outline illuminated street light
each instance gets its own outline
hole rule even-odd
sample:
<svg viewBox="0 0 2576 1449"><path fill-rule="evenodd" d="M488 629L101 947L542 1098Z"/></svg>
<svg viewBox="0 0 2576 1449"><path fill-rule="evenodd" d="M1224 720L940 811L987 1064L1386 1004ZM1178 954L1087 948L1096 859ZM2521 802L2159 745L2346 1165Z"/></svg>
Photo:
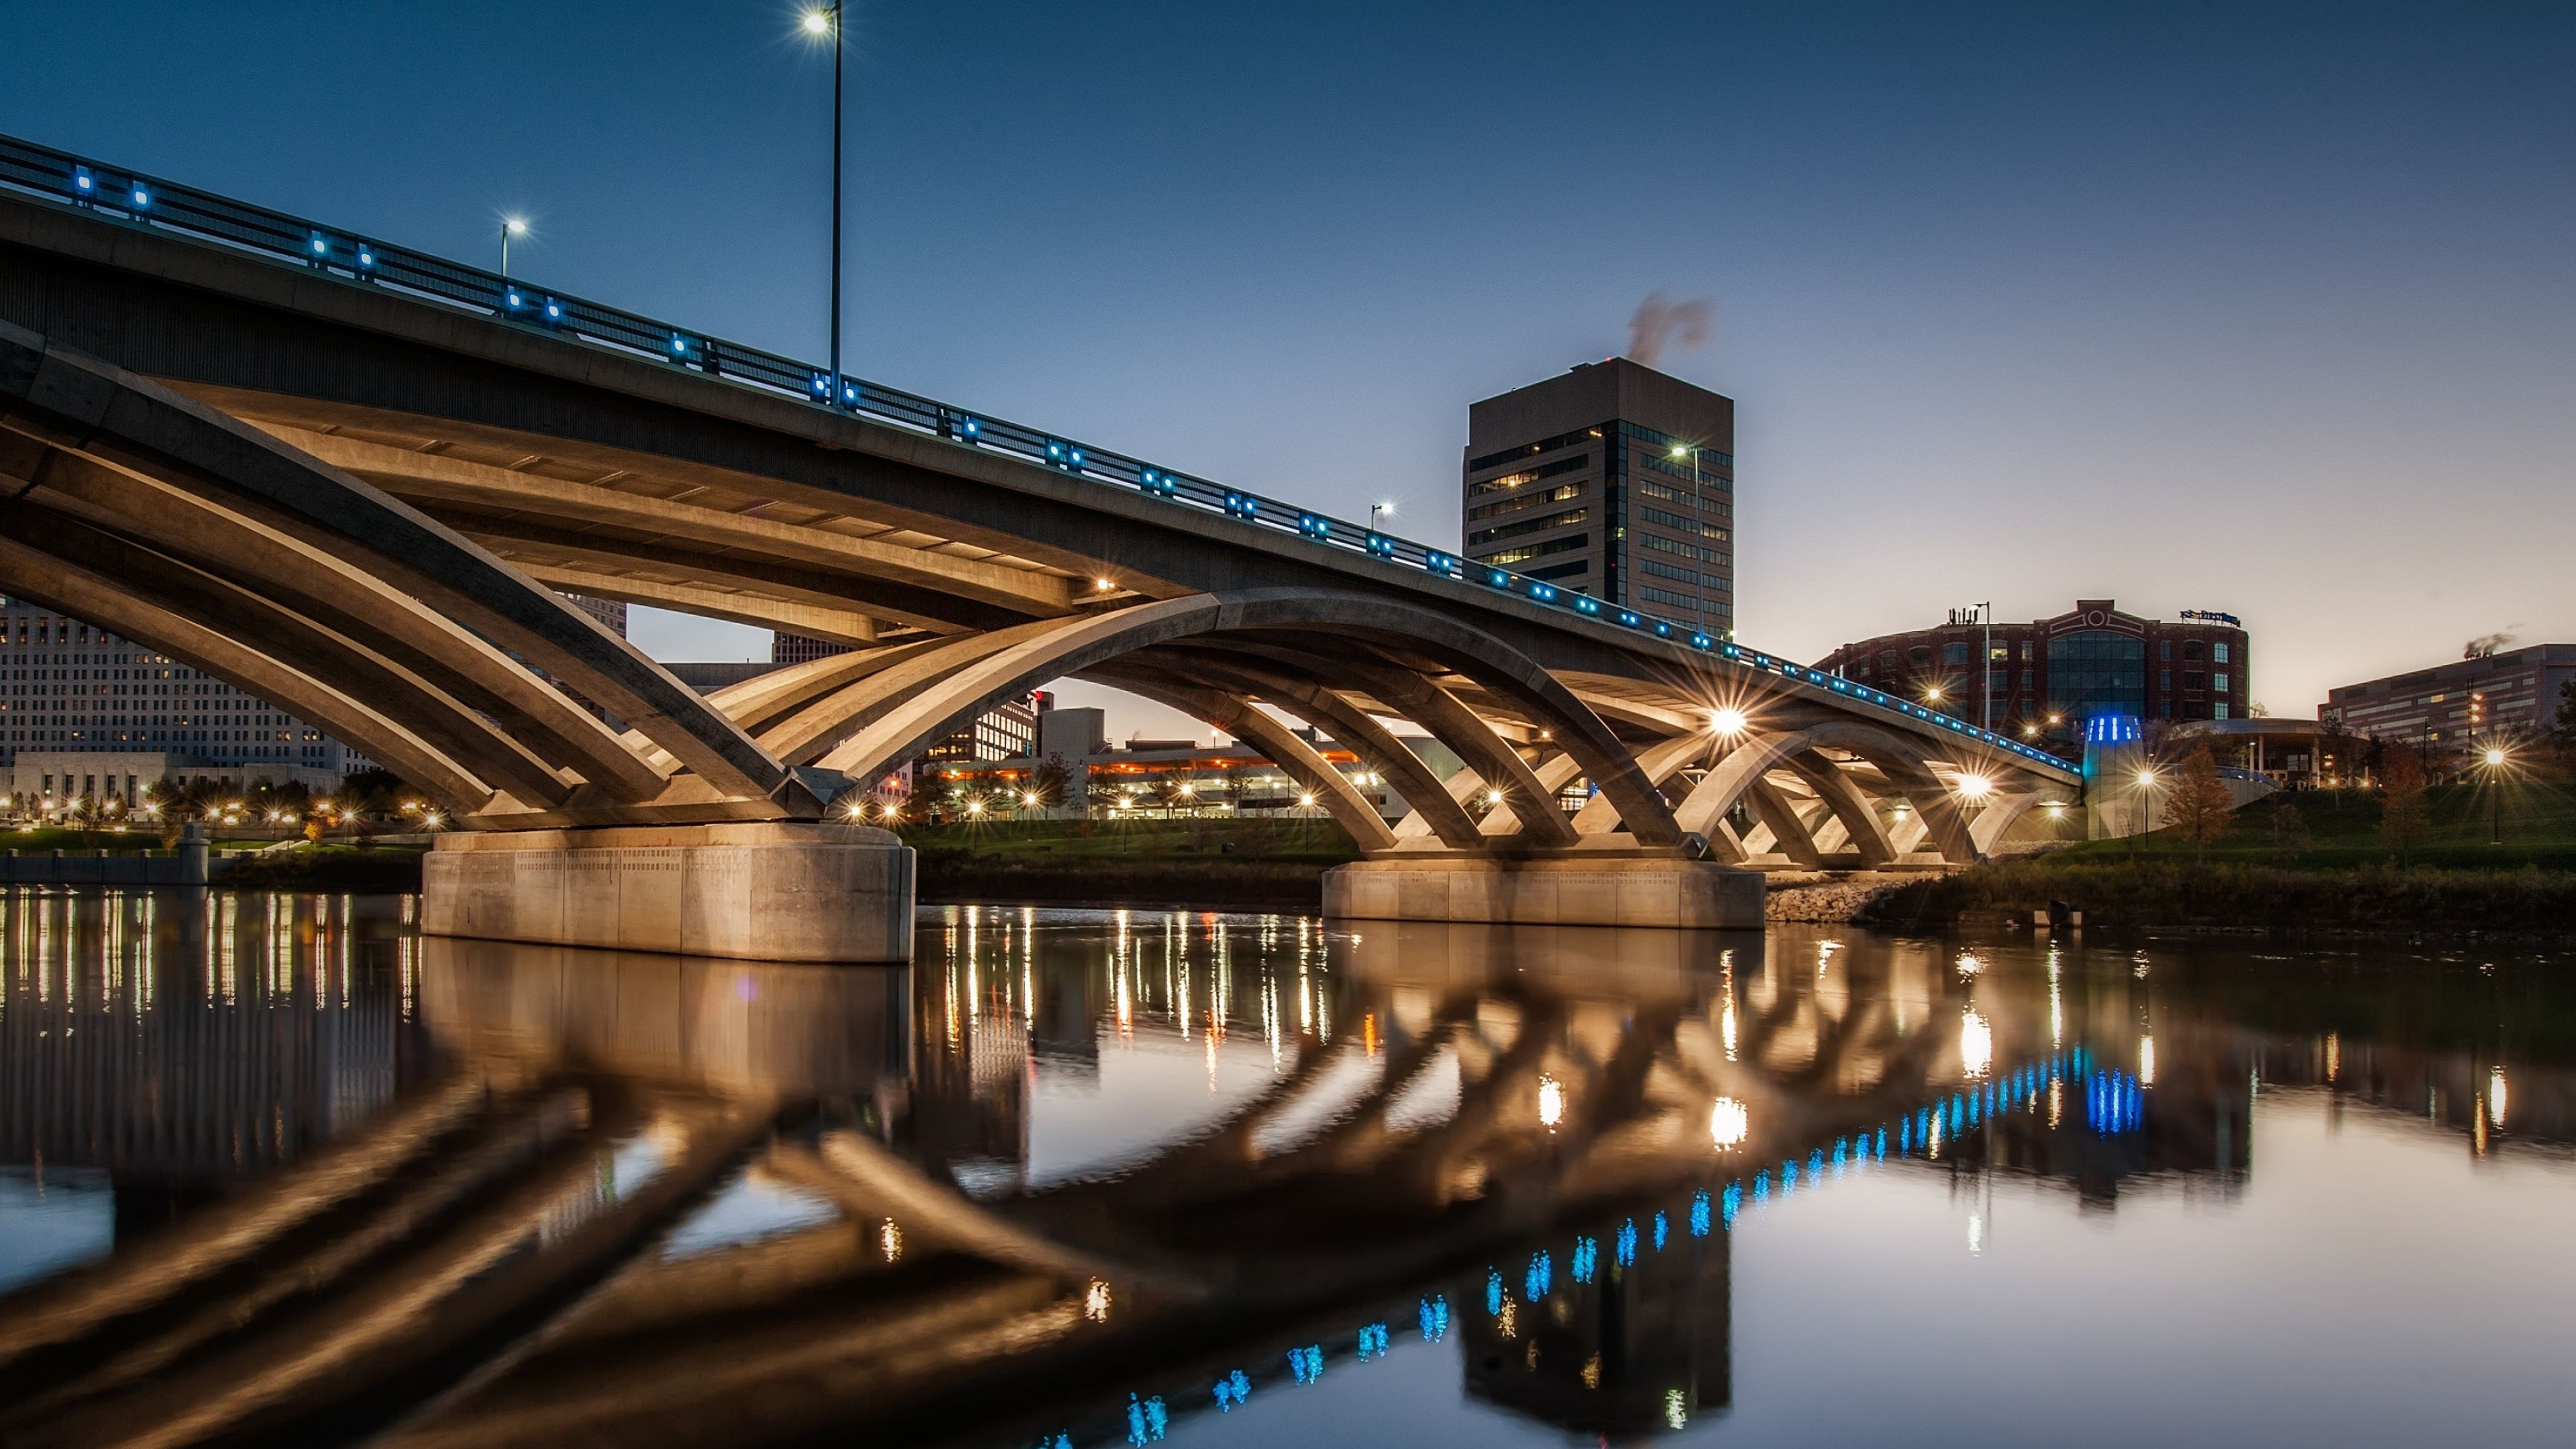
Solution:
<svg viewBox="0 0 2576 1449"><path fill-rule="evenodd" d="M1979 802L1989 798L1994 788L1992 780L1983 775L1967 774L1959 777L1955 787L1956 791L1962 798L1971 802Z"/></svg>
<svg viewBox="0 0 2576 1449"><path fill-rule="evenodd" d="M527 235L528 225L524 219L514 216L503 218L500 223L501 275L505 281L508 277L509 255L509 245L512 237Z"/></svg>
<svg viewBox="0 0 2576 1449"><path fill-rule="evenodd" d="M1732 707L1722 707L1710 713L1710 731L1724 738L1734 738L1742 735L1748 727L1749 721L1743 710Z"/></svg>
<svg viewBox="0 0 2576 1449"><path fill-rule="evenodd" d="M1024 792L1023 802L1026 806L1034 808L1040 804L1040 795L1036 791Z"/></svg>
<svg viewBox="0 0 2576 1449"><path fill-rule="evenodd" d="M1317 802L1316 796L1310 792L1300 794L1299 803L1302 807L1313 807Z"/></svg>
<svg viewBox="0 0 2576 1449"><path fill-rule="evenodd" d="M2504 770L2509 758L2507 751L2501 747L2492 745L2484 751L2483 758L2487 773L2491 805L2491 828L2490 845L2501 845L2501 787Z"/></svg>
<svg viewBox="0 0 2576 1449"><path fill-rule="evenodd" d="M832 0L827 4L808 9L802 16L801 27L805 34L819 40L828 36L833 52L833 85L829 332L828 390L830 403L836 408L842 406L844 390L841 350L842 309L843 219L843 62L845 34L841 0Z"/></svg>
<svg viewBox="0 0 2576 1449"><path fill-rule="evenodd" d="M969 815L981 815L984 811L984 802L980 800L974 800L967 803L966 810Z"/></svg>
<svg viewBox="0 0 2576 1449"><path fill-rule="evenodd" d="M1114 590L1116 586L1114 580L1105 576L1095 578L1094 583L1095 591L1104 593Z"/></svg>
<svg viewBox="0 0 2576 1449"><path fill-rule="evenodd" d="M1937 703L1943 699L1943 689L1937 685L1930 685L1925 688L1923 695L1924 700L1928 703Z"/></svg>

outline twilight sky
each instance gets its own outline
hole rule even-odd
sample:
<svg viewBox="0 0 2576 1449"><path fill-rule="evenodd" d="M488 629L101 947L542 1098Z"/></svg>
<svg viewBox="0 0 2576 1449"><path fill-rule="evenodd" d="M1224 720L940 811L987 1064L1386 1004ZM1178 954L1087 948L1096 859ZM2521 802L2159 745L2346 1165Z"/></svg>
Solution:
<svg viewBox="0 0 2576 1449"><path fill-rule="evenodd" d="M1109 5L851 0L850 370L1353 517L1392 496L1404 532L1452 546L1467 402L1622 348L1633 308L1652 290L1715 303L1715 337L1663 365L1739 400L1739 635L1798 658L1985 599L2021 619L2105 595L2136 611L2230 610L2253 631L2255 697L2280 714L2310 714L2328 685L2449 658L2473 634L2576 640L2576 6L2458 5ZM785 3L307 3L0 3L0 130L489 265L502 210L532 218L515 272L764 347L823 356L829 68ZM665 616L635 630L662 657L751 657L766 640Z"/></svg>

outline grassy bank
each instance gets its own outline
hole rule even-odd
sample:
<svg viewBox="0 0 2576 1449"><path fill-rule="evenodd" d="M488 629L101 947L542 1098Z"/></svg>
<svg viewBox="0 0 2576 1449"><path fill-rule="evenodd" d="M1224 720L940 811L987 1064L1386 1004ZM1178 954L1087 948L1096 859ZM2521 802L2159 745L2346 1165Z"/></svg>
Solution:
<svg viewBox="0 0 2576 1449"><path fill-rule="evenodd" d="M1180 905L1310 911L1320 908L1322 871L1358 857L1347 836L1327 820L1010 821L980 824L905 827L900 833L919 853L918 896L924 901L1029 901L1062 904Z"/></svg>
<svg viewBox="0 0 2576 1449"><path fill-rule="evenodd" d="M2088 926L2353 932L2482 931L2576 934L2576 786L2525 781L2494 792L2470 785L2430 790L2424 838L2401 850L2383 836L2379 801L2360 793L2310 792L2259 801L2238 813L2226 834L2200 851L2163 831L2131 841L2101 841L1912 883L1878 900L1863 916L1869 923L1911 928L2029 918L2059 900L2084 912ZM2488 840L2500 816L2504 844Z"/></svg>

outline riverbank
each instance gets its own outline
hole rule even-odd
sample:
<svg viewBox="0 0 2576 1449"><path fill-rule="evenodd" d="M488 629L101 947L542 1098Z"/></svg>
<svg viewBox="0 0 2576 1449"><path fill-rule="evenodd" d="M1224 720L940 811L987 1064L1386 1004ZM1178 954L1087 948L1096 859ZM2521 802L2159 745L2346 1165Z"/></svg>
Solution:
<svg viewBox="0 0 2576 1449"><path fill-rule="evenodd" d="M2273 797L2241 811L2223 836L2199 849L2162 831L2133 841L2101 841L1907 883L1872 900L1854 917L1859 923L1902 930L2026 924L2057 901L2082 912L2087 927L2174 933L2411 934L2576 937L2576 789L2563 783L2522 782L2492 793L2483 787L2455 786L2427 792L2427 819L2418 837L2401 846L2387 838L2376 797L2315 792Z"/></svg>

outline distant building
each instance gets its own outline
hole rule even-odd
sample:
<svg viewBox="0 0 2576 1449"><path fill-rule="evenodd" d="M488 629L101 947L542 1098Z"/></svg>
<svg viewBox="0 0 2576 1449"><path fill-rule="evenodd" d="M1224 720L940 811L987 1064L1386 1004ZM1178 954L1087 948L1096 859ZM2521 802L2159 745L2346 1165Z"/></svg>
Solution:
<svg viewBox="0 0 2576 1449"><path fill-rule="evenodd" d="M1813 666L1907 698L1936 703L1946 712L2009 735L2076 748L2084 718L2123 714L2153 720L2231 720L2250 714L2249 635L2233 615L2189 610L2172 622L2128 614L2103 600L2081 600L2067 613L2030 622L1984 624L1962 621L1845 644Z"/></svg>
<svg viewBox="0 0 2576 1449"><path fill-rule="evenodd" d="M10 766L14 794L49 789L132 802L124 778L133 775L137 789L167 776L212 778L243 786L261 780L334 789L346 773L369 765L363 756L314 725L221 680L87 622L20 599L0 598L0 743L0 763ZM45 767L26 757L113 753L125 761L112 768ZM43 777L87 781L97 775L96 789L43 783ZM15 780L22 758L33 784Z"/></svg>
<svg viewBox="0 0 2576 1449"><path fill-rule="evenodd" d="M797 664L850 652L858 646L801 634L774 632L771 652L771 663L778 665Z"/></svg>
<svg viewBox="0 0 2576 1449"><path fill-rule="evenodd" d="M2318 719L2354 735L2441 747L2463 747L2494 734L2509 740L2528 737L2551 727L2566 684L2576 677L2576 644L2536 644L2331 689Z"/></svg>
<svg viewBox="0 0 2576 1449"><path fill-rule="evenodd" d="M628 605L623 602L575 593L565 593L561 596L622 639L627 637Z"/></svg>
<svg viewBox="0 0 2576 1449"><path fill-rule="evenodd" d="M1462 552L1465 557L1628 607L1689 623L1721 638L1733 632L1733 401L1623 358L1614 358L1471 404L1463 473Z"/></svg>

